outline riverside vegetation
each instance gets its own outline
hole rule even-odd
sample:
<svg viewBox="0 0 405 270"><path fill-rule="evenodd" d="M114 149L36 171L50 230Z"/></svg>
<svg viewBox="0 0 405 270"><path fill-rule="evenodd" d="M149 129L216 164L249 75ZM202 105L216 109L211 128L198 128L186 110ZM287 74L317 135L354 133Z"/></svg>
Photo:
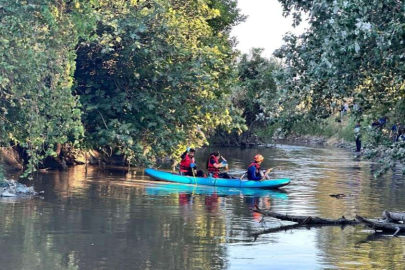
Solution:
<svg viewBox="0 0 405 270"><path fill-rule="evenodd" d="M234 0L169 1L155 0L90 0L73 0L69 1L41 0L12 1L0 0L0 145L17 147L26 164L26 174L31 173L42 166L45 159L65 160L69 152L96 150L108 157L118 157L126 164L140 165L168 156L175 159L188 146L198 147L211 142L241 145L279 129L286 134L293 133L335 134L347 140L352 140L352 127L360 120L367 126L374 117L387 116L393 122L402 122L405 110L405 84L403 75L405 70L405 14L403 1L317 0L308 1L279 0L283 7L285 16L293 16L295 26L299 24L304 13L308 18L309 28L301 35L285 34L285 43L271 59L262 58L260 49L253 49L250 55L239 55L234 47L236 40L230 36L231 28L245 19L238 9ZM405 145L401 142L393 142L365 132L369 138L368 156L386 161L383 170L405 161ZM335 114L346 101L359 107L341 123L335 122Z"/></svg>
<svg viewBox="0 0 405 270"><path fill-rule="evenodd" d="M237 8L235 1L206 0L202 1L120 0L64 1L44 0L14 1L0 0L0 88L1 92L0 109L0 139L3 146L12 145L23 148L28 162L26 173L34 172L46 157L61 158L63 146L77 149L96 149L108 156L121 155L125 162L138 165L161 156L175 156L188 145L202 145L207 141L204 135L220 124L228 129L244 130L243 119L233 109L229 101L230 87L235 79L232 66L236 57L229 34L231 26L244 19Z"/></svg>

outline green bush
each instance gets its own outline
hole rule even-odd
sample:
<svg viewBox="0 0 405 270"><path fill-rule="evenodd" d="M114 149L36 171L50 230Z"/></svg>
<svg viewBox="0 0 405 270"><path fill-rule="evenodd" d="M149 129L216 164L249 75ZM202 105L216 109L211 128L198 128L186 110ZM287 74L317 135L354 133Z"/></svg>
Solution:
<svg viewBox="0 0 405 270"><path fill-rule="evenodd" d="M354 140L354 129L356 122L356 118L353 116L347 116L342 119L332 116L325 119L311 120L305 119L299 120L289 124L288 126L280 124L275 124L268 127L257 132L256 134L263 138L271 138L277 129L281 128L286 135L301 136L307 135L314 136L321 136L327 138L333 138L342 139L346 141L350 141ZM340 121L336 121L337 118Z"/></svg>
<svg viewBox="0 0 405 270"><path fill-rule="evenodd" d="M266 139L271 139L279 128L281 128L281 125L277 123L274 124L267 127L258 129L255 133L261 138Z"/></svg>

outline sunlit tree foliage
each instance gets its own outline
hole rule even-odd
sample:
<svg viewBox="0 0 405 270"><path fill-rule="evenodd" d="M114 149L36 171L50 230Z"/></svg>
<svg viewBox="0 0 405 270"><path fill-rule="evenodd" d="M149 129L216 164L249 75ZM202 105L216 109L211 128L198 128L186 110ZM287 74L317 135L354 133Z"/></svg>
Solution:
<svg viewBox="0 0 405 270"><path fill-rule="evenodd" d="M342 102L343 98L349 98L359 105L363 114L371 113L378 116L389 114L395 119L403 120L405 89L404 75L405 67L405 8L404 1L394 0L373 0L369 1L353 0L314 0L310 1L288 0L278 0L283 6L285 15L293 15L295 25L299 23L304 14L308 19L309 27L303 34L298 36L291 34L285 35L285 44L275 54L285 62L285 68L279 72L277 77L281 92L284 98L282 110L286 118L292 120L303 117L310 119L316 119L329 116L333 110L333 106ZM405 154L398 155L399 151L393 151L388 154L396 159L405 159Z"/></svg>
<svg viewBox="0 0 405 270"><path fill-rule="evenodd" d="M30 162L29 172L46 156L57 155L56 146L67 142L75 147L102 149L107 155L118 154L137 164L158 157L175 155L187 145L200 146L206 142L206 136L219 125L224 125L231 129L235 127L232 120L239 118L230 111L229 93L234 79L232 67L235 58L229 33L230 27L244 19L236 7L236 2L230 0L172 1L154 0L125 1L119 0L74 0L70 1L48 0L0 1L0 137L2 145L17 144L27 150Z"/></svg>

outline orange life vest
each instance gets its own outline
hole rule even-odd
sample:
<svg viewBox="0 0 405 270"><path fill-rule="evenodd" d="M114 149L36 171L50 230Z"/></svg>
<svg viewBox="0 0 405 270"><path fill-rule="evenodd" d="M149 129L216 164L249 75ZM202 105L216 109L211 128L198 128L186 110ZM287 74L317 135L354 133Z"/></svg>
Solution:
<svg viewBox="0 0 405 270"><path fill-rule="evenodd" d="M191 169L190 165L191 163L195 163L194 157L192 158L191 159L187 153L184 158L180 163L180 172L189 172Z"/></svg>
<svg viewBox="0 0 405 270"><path fill-rule="evenodd" d="M219 168L215 168L213 164L211 164L211 158L214 158L215 164L219 164L219 160L218 159L215 155L211 155L209 158L208 164L207 166L208 172L210 172L214 178L218 178L219 170L220 172Z"/></svg>

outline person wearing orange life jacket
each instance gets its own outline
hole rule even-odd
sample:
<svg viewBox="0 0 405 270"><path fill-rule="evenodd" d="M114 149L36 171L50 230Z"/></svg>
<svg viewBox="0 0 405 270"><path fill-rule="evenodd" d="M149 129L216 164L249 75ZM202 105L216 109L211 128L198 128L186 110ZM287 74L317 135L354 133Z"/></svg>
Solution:
<svg viewBox="0 0 405 270"><path fill-rule="evenodd" d="M203 172L201 171L197 171L197 167L194 159L195 149L191 148L188 148L181 156L180 168L179 172L181 175L202 177L203 176Z"/></svg>
<svg viewBox="0 0 405 270"><path fill-rule="evenodd" d="M220 168L226 168L227 170L227 162L224 160L223 162L219 162L219 160L221 157L219 152L214 152L209 155L209 158L208 158L206 167L210 175L215 178L224 178L229 179L234 178L229 175L230 174L224 173L220 173Z"/></svg>
<svg viewBox="0 0 405 270"><path fill-rule="evenodd" d="M260 169L262 168L260 166L264 159L262 155L258 154L256 156L255 154L254 160L249 166L247 172L247 176L248 180L253 180L258 181L266 179L269 179L268 174L272 169L269 169L263 174Z"/></svg>

